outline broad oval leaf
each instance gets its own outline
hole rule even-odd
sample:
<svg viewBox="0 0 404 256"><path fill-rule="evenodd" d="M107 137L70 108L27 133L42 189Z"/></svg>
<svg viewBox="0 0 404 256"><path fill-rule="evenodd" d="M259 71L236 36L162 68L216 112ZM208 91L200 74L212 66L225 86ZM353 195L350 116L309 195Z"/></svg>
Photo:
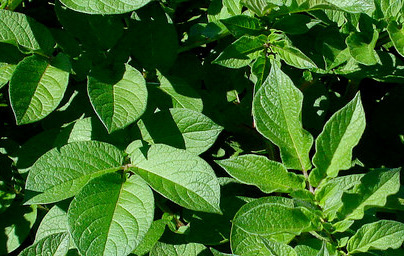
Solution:
<svg viewBox="0 0 404 256"><path fill-rule="evenodd" d="M150 256L165 256L169 255L172 256L191 255L206 256L210 255L207 248L202 244L198 243L176 244L171 244L160 242L158 242L153 248L150 253Z"/></svg>
<svg viewBox="0 0 404 256"><path fill-rule="evenodd" d="M150 143L157 143L166 144L178 148L185 149L190 152L194 153L198 155L204 152L213 145L223 128L215 123L206 116L199 112L188 109L180 108L173 108L168 111L160 111L145 119L138 123L144 140ZM164 130L160 128L164 126Z"/></svg>
<svg viewBox="0 0 404 256"><path fill-rule="evenodd" d="M24 14L10 11L6 10L0 10L0 42L3 42L21 46L26 49L21 49L24 51L40 51L44 53L48 54L52 53L55 42L51 34L47 28L43 25L37 22L33 19L29 17Z"/></svg>
<svg viewBox="0 0 404 256"><path fill-rule="evenodd" d="M69 72L71 68L70 62L67 56L61 53L50 62L45 58L35 55L26 58L18 64L11 78L9 91L11 104L18 125L19 124L27 124L41 120L57 108L63 97L69 81Z"/></svg>
<svg viewBox="0 0 404 256"><path fill-rule="evenodd" d="M289 173L283 164L270 160L264 156L252 155L244 155L233 158L215 161L233 177L239 181L246 184L254 185L261 189L264 193L283 192L287 193L295 190L304 189L305 185L305 180L293 173Z"/></svg>
<svg viewBox="0 0 404 256"><path fill-rule="evenodd" d="M315 68L317 67L315 63L313 61L297 48L291 45L284 40L280 40L282 41L277 41L272 43L271 45L271 49L280 56L280 58L284 60L287 64L301 69L310 69Z"/></svg>
<svg viewBox="0 0 404 256"><path fill-rule="evenodd" d="M265 236L283 233L289 233L299 235L301 232L310 230L311 226L310 220L300 208L292 206L293 202L282 204L273 201L273 198L269 197L267 198L261 198L242 206L233 219L233 226L241 229L249 233Z"/></svg>
<svg viewBox="0 0 404 256"><path fill-rule="evenodd" d="M313 143L313 139L310 133L303 129L302 125L301 116L303 97L302 93L295 87L291 79L282 71L278 65L274 64L268 77L254 98L253 103L253 115L257 129L262 135L270 140L280 148L282 160L286 167L291 169L308 170L312 167L309 157L309 152Z"/></svg>
<svg viewBox="0 0 404 256"><path fill-rule="evenodd" d="M363 32L354 32L349 35L346 39L346 43L348 47L350 53L353 58L358 62L364 65L368 65L368 66L377 64L379 60L379 56L377 54L375 50L376 43L379 37L379 34L377 30L374 30L373 33L372 38L367 38L370 36Z"/></svg>
<svg viewBox="0 0 404 256"><path fill-rule="evenodd" d="M368 208L385 205L388 196L395 194L399 191L400 185L400 169L377 169L366 174L361 180L360 184L351 192L345 192L342 196L342 201L343 205L339 212L339 217L342 219L349 219L353 220L362 219L364 215L364 211Z"/></svg>
<svg viewBox="0 0 404 256"><path fill-rule="evenodd" d="M348 170L352 165L352 150L358 143L365 129L366 123L365 114L360 97L360 93L358 93L353 100L331 117L325 125L323 130L316 140L316 152L313 158L313 163L316 168L310 173L309 180L312 186L318 186L321 180L327 177L333 178L337 176L340 170Z"/></svg>
<svg viewBox="0 0 404 256"><path fill-rule="evenodd" d="M404 224L396 221L388 220L381 220L376 222L363 225L349 240L347 245L347 249L349 253L367 252L369 250L386 250L389 248L395 249L399 248L402 244L404 240Z"/></svg>
<svg viewBox="0 0 404 256"><path fill-rule="evenodd" d="M29 233L35 222L37 217L37 206L31 206L11 205L5 212L1 214L0 230L2 230L2 235L0 249L0 255L7 255L17 249L24 241L28 237Z"/></svg>
<svg viewBox="0 0 404 256"><path fill-rule="evenodd" d="M362 13L360 12L368 13L372 14L371 13L375 8L375 4L373 0L326 0L326 1L347 12L356 13Z"/></svg>
<svg viewBox="0 0 404 256"><path fill-rule="evenodd" d="M237 15L226 19L220 20L235 37L240 37L244 35L259 35L264 28L261 24L260 20L256 18L244 15Z"/></svg>
<svg viewBox="0 0 404 256"><path fill-rule="evenodd" d="M162 144L156 144L151 146L144 156L139 150L131 154L134 172L141 176L154 190L176 203L186 208L198 211L202 211L216 213L222 213L219 206L220 196L220 186L213 170L203 159L189 152Z"/></svg>
<svg viewBox="0 0 404 256"><path fill-rule="evenodd" d="M69 248L70 236L66 231L62 233L58 233L50 235L36 242L32 245L22 251L18 256L41 256L45 255L60 256L65 256Z"/></svg>
<svg viewBox="0 0 404 256"><path fill-rule="evenodd" d="M16 66L15 64L11 64L5 63L0 62L0 88L1 88L8 83L11 78L13 73L15 70Z"/></svg>
<svg viewBox="0 0 404 256"><path fill-rule="evenodd" d="M120 14L130 12L134 10L138 9L149 3L152 0L134 0L130 1L124 0L101 0L103 1L97 0L59 0L69 8L74 10L80 12L91 14Z"/></svg>
<svg viewBox="0 0 404 256"><path fill-rule="evenodd" d="M152 191L142 179L135 175L125 180L120 173L108 173L94 179L87 183L71 202L68 212L68 223L70 232L77 247L82 255L91 255L126 256L140 243L152 223L154 214L154 200Z"/></svg>
<svg viewBox="0 0 404 256"><path fill-rule="evenodd" d="M110 144L94 141L83 141L69 144L58 149L53 149L48 152L38 159L31 169L28 175L26 184L27 200L26 204L49 203L60 201L73 196L78 193L85 184L91 179L102 174L115 171L121 169L124 159L123 153L118 149Z"/></svg>
<svg viewBox="0 0 404 256"><path fill-rule="evenodd" d="M175 108L183 108L190 109L195 111L202 112L203 108L203 103L201 97L198 92L183 80L175 77L166 77L159 73L158 79L159 78L160 85L158 88L163 92L171 97L172 107Z"/></svg>
<svg viewBox="0 0 404 256"><path fill-rule="evenodd" d="M388 33L391 40L394 46L398 53L402 56L404 56L404 31L403 27L399 25L396 21L391 21L393 22L390 22L387 28Z"/></svg>
<svg viewBox="0 0 404 256"><path fill-rule="evenodd" d="M68 232L67 219L67 212L55 204L48 212L44 217L41 222L37 230L35 238L35 242L37 242L49 236L54 235L60 233Z"/></svg>
<svg viewBox="0 0 404 256"><path fill-rule="evenodd" d="M168 221L164 219L160 219L153 222L142 240L132 253L136 255L145 255L151 250L161 237L163 234L167 225Z"/></svg>
<svg viewBox="0 0 404 256"><path fill-rule="evenodd" d="M93 72L88 79L88 93L92 104L97 114L110 133L117 130L124 128L138 119L142 115L146 108L147 102L147 92L146 83L141 73L134 68L127 64L125 66L125 71L122 76L117 79L114 78L111 73L100 70L97 72Z"/></svg>
<svg viewBox="0 0 404 256"><path fill-rule="evenodd" d="M235 41L230 45L215 59L213 63L221 65L230 68L240 68L246 66L251 63L254 59L258 57L260 53L264 48L264 44L266 43L266 37L262 35L257 37L245 35Z"/></svg>

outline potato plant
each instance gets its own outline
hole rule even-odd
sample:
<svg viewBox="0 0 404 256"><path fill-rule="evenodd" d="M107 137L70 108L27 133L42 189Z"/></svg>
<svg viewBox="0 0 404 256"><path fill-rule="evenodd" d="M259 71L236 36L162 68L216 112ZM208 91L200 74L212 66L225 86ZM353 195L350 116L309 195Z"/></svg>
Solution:
<svg viewBox="0 0 404 256"><path fill-rule="evenodd" d="M223 255L301 256L404 255L404 190L399 172L404 163L404 27L404 2L400 0L98 0L67 0L45 1L0 0L0 162L0 255L174 256Z"/></svg>

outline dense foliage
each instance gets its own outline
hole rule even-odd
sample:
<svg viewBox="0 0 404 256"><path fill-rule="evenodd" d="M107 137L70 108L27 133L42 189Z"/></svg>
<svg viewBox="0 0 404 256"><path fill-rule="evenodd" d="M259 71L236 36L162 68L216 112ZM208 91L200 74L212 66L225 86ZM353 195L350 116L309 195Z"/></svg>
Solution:
<svg viewBox="0 0 404 256"><path fill-rule="evenodd" d="M66 0L44 1L0 0L0 255L149 255L153 256L178 255L240 255L312 256L341 255L404 255L404 188L400 179L400 167L404 165L404 26L404 1L400 0L98 0Z"/></svg>

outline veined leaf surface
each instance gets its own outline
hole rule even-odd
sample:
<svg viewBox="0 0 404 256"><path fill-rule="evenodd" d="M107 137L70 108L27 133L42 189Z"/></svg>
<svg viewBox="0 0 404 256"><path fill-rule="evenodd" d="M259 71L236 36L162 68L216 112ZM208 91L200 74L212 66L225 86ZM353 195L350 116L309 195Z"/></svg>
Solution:
<svg viewBox="0 0 404 256"><path fill-rule="evenodd" d="M189 209L217 213L222 213L219 206L220 196L220 189L218 181L212 168L203 160L197 156L184 150L175 148L162 144L155 144L150 147L144 156L139 150L131 154L132 159L132 163L135 167L134 172L140 175L153 189L174 202Z"/></svg>
<svg viewBox="0 0 404 256"><path fill-rule="evenodd" d="M358 143L365 129L366 122L365 117L365 113L361 101L359 92L353 100L331 117L325 125L325 127L316 140L316 152L313 158L313 163L316 167L310 174L309 178L310 182L313 186L318 186L320 181L326 177L330 177L333 178L337 176L339 171L349 169L352 165L352 150Z"/></svg>
<svg viewBox="0 0 404 256"><path fill-rule="evenodd" d="M41 120L57 108L63 97L67 87L69 79L69 73L71 66L70 62L67 56L61 53L50 62L45 58L35 55L26 58L18 64L11 78L9 91L11 104L16 118L17 124L27 124Z"/></svg>
<svg viewBox="0 0 404 256"><path fill-rule="evenodd" d="M70 232L75 243L82 255L94 255L125 256L132 252L141 241L152 223L154 214L154 200L152 191L140 177L135 175L126 180L120 173L108 173L89 181L76 196L71 203L68 212L68 223Z"/></svg>
<svg viewBox="0 0 404 256"><path fill-rule="evenodd" d="M311 166L309 156L309 152L313 143L313 139L310 133L303 129L301 119L301 113L303 97L302 93L295 87L291 79L281 70L279 66L274 64L268 77L254 98L253 103L253 116L255 120L258 131L280 148L282 160L287 168L302 170L309 170Z"/></svg>
<svg viewBox="0 0 404 256"><path fill-rule="evenodd" d="M146 83L141 73L134 68L127 64L126 63L124 75L117 81L113 78L108 76L108 72L100 73L101 71L91 75L88 80L88 93L92 104L96 112L110 133L117 130L124 128L138 119L142 115L146 108L148 95L147 92Z"/></svg>
<svg viewBox="0 0 404 256"><path fill-rule="evenodd" d="M69 144L58 149L52 149L37 160L37 161L32 167L28 175L25 189L33 194L25 204L50 203L60 201L73 196L78 193L85 184L91 179L102 174L115 171L121 168L124 158L123 153L118 149L110 144L94 141L83 141Z"/></svg>
<svg viewBox="0 0 404 256"><path fill-rule="evenodd" d="M80 12L91 14L103 14L101 15L110 14L120 14L130 12L134 10L138 9L142 7L152 0L134 0L130 1L120 0L77 0L59 0L69 8L74 10Z"/></svg>

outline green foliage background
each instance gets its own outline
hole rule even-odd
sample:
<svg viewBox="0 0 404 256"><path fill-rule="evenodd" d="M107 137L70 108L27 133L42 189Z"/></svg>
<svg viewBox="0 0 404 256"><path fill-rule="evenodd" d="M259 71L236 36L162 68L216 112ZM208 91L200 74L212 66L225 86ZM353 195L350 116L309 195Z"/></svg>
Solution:
<svg viewBox="0 0 404 256"><path fill-rule="evenodd" d="M74 0L39 1L1 0L0 8L0 255L185 255L274 255L278 256L373 255L404 255L404 191L400 170L404 163L404 104L404 2L400 0L155 0Z"/></svg>

